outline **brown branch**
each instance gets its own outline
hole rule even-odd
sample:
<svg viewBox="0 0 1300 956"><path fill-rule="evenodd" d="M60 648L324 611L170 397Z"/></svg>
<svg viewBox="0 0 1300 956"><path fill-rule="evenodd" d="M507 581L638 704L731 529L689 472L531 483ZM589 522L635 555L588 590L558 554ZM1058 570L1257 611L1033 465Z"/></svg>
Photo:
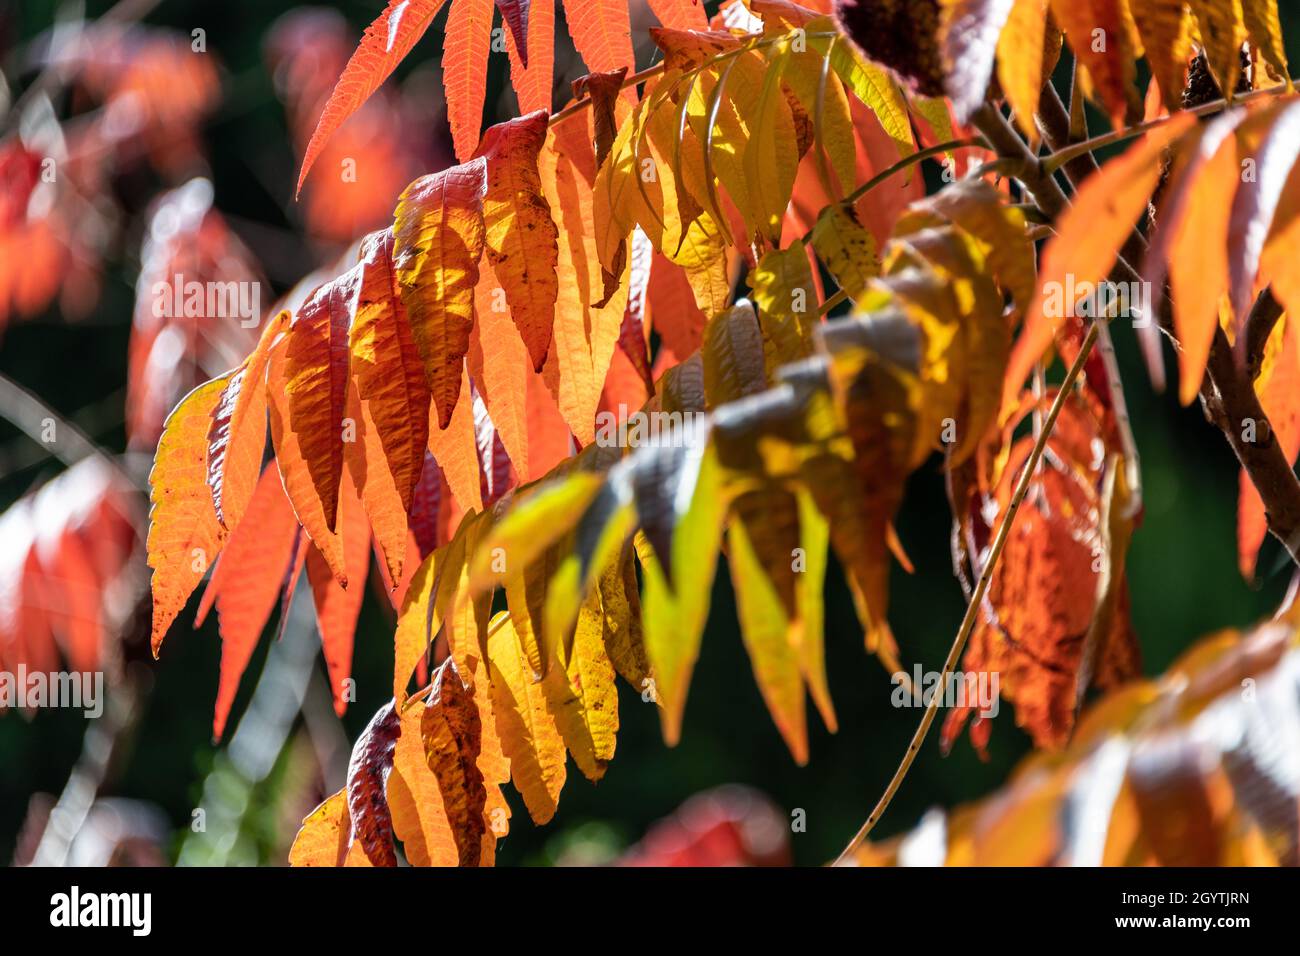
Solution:
<svg viewBox="0 0 1300 956"><path fill-rule="evenodd" d="M1263 501L1269 531L1278 538L1296 563L1300 565L1300 482L1279 443L1256 394L1252 377L1238 363L1223 331L1216 327L1207 367L1207 374L1201 385L1200 394L1208 416L1220 428ZM1272 325L1280 315L1275 299L1267 293L1260 297L1247 320L1247 335L1254 328L1256 338Z"/></svg>
<svg viewBox="0 0 1300 956"><path fill-rule="evenodd" d="M1271 291L1264 291L1244 323L1244 363L1238 362L1224 333L1216 330L1200 394L1209 419L1222 431L1264 503L1269 529L1300 565L1300 482L1277 441L1253 386L1268 337L1283 311ZM1049 84L1041 96L1038 124L1050 148L1062 155L1069 152L1070 124L1068 115L1056 91ZM1114 271L1124 281L1141 281L1141 276L1133 266L1145 252L1145 242L1136 228L1122 249ZM1099 168L1091 151L1070 157L1061 167L1076 186ZM1157 313L1162 331L1179 347L1173 330L1172 307L1167 288L1161 290ZM1019 139L998 112L985 106L997 119L984 118L992 126L1001 127L997 139L1021 158L1030 153L1027 146L1016 147L1006 138L1006 132ZM1030 172L1041 180L1047 173L1040 162ZM1056 201L1051 191L1046 190L1051 205ZM1039 198L1031 182L1024 185ZM991 130L979 127L992 141Z"/></svg>

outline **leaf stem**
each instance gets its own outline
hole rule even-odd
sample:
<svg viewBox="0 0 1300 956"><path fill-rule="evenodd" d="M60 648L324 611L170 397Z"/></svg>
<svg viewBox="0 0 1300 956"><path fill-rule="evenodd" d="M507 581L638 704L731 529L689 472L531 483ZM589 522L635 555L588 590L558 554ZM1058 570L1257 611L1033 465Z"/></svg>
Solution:
<svg viewBox="0 0 1300 956"><path fill-rule="evenodd" d="M972 632L995 568L1007 541L1012 524L1025 497L1057 419L1098 338L1099 326L1093 322L1055 397L1042 429L1020 474L1009 506L1002 516L987 559L977 582L956 637L945 661L939 686L943 686L955 668ZM861 845L889 806L916 758L943 700L943 694L934 694L892 779L871 814L848 845L835 861L836 865L845 862Z"/></svg>

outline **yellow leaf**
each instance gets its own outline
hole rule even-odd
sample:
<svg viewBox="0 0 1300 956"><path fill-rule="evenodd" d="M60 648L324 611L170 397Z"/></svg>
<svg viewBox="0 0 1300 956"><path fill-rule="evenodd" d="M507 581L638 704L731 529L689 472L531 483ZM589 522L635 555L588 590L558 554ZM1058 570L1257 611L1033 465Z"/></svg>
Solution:
<svg viewBox="0 0 1300 956"><path fill-rule="evenodd" d="M618 725L618 697L614 682L615 672L604 645L605 619L599 591L593 590L581 607L571 637L554 642L558 666L549 668L541 685L558 730L581 772L593 781L598 781L604 774L607 763L614 755Z"/></svg>
<svg viewBox="0 0 1300 956"><path fill-rule="evenodd" d="M524 658L508 614L502 611L491 620L488 635L488 650L493 710L503 752L510 762L512 780L522 796L533 820L539 824L547 823L554 814L565 779L565 746L547 706L542 687L533 681L531 670Z"/></svg>
<svg viewBox="0 0 1300 956"><path fill-rule="evenodd" d="M875 114L885 132L894 143L902 159L917 151L905 98L887 71L869 62L838 35L828 40L816 35L834 27L828 18L811 21L808 26L808 41L810 46L830 58L832 68L848 89Z"/></svg>
<svg viewBox="0 0 1300 956"><path fill-rule="evenodd" d="M734 503L738 517L750 511L753 520L733 520L728 529L728 556L742 634L760 691L773 718L796 762L804 766L808 758L804 687L797 656L788 636L795 575L791 563L798 532L794 498L779 489L746 494ZM751 534L764 537L761 558ZM779 586L791 592L786 595L779 594Z"/></svg>
<svg viewBox="0 0 1300 956"><path fill-rule="evenodd" d="M211 417L231 377L230 373L198 387L181 400L165 422L149 479L150 495L150 524L146 547L149 567L153 569L151 584L153 600L152 647L155 658L170 626L217 557L228 534L218 521L206 479L208 467L208 435Z"/></svg>
<svg viewBox="0 0 1300 956"><path fill-rule="evenodd" d="M1186 85L1188 66L1193 46L1192 28L1193 16L1185 0L1146 0L1146 2L1130 3L1130 8L1148 60L1166 108L1172 113L1182 108L1182 90Z"/></svg>
<svg viewBox="0 0 1300 956"><path fill-rule="evenodd" d="M745 115L749 129L749 137L744 149L743 166L754 206L753 213L760 232L774 247L780 244L782 222L791 197L799 159L795 141L793 116L782 89L782 80L791 55L791 43L781 42L771 50L760 90Z"/></svg>
<svg viewBox="0 0 1300 956"><path fill-rule="evenodd" d="M769 376L781 365L793 362L812 353L813 331L817 325L817 300L806 247L801 240L795 240L787 249L770 251L763 256L749 279L758 312Z"/></svg>
<svg viewBox="0 0 1300 956"><path fill-rule="evenodd" d="M872 278L880 273L875 240L871 232L862 226L852 209L838 203L833 203L825 208L819 215L812 231L811 240L818 258L834 278L838 286L854 301L861 297Z"/></svg>
<svg viewBox="0 0 1300 956"><path fill-rule="evenodd" d="M324 801L306 817L289 851L288 860L292 867L330 867L347 866L372 867L359 841L352 841L352 827L345 789L341 789Z"/></svg>

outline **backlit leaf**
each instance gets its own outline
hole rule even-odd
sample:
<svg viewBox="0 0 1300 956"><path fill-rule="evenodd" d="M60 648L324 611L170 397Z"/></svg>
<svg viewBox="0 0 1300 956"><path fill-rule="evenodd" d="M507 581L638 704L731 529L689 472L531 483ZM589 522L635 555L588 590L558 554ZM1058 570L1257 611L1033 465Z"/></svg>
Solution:
<svg viewBox="0 0 1300 956"><path fill-rule="evenodd" d="M402 299L436 408L439 428L447 428L461 390L462 360L468 350L470 329L473 319L473 295L485 242L483 204L486 187L486 164L482 158L415 180L402 194L395 213L393 261Z"/></svg>

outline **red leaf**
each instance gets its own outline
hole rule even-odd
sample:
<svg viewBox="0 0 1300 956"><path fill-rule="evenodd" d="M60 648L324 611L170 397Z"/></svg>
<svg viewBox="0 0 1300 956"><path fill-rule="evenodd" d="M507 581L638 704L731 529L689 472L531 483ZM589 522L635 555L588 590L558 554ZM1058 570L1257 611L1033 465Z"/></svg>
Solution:
<svg viewBox="0 0 1300 956"><path fill-rule="evenodd" d="M522 65L526 68L528 64L528 35L531 0L496 0L496 6L500 11L504 22L508 25L514 45L520 53Z"/></svg>
<svg viewBox="0 0 1300 956"><path fill-rule="evenodd" d="M367 857L373 865L395 867L397 863L393 840L392 819L386 796L387 781L392 769L396 744L400 731L400 718L391 700L379 709L355 743L349 764L347 780L347 800L355 839L360 842Z"/></svg>

